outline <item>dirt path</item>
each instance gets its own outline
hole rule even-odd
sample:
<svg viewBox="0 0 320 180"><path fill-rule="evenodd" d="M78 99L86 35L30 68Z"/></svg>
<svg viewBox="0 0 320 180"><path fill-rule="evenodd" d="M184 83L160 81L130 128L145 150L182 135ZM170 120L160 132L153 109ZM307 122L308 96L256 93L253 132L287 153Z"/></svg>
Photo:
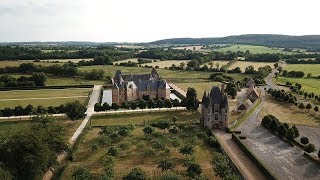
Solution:
<svg viewBox="0 0 320 180"><path fill-rule="evenodd" d="M213 134L214 134L221 144L221 145L224 150L228 155L232 161L236 166L244 177L249 180L262 180L267 179L257 166L252 162L250 158L244 154L244 153L239 147L232 139L231 134L218 130L213 130Z"/></svg>

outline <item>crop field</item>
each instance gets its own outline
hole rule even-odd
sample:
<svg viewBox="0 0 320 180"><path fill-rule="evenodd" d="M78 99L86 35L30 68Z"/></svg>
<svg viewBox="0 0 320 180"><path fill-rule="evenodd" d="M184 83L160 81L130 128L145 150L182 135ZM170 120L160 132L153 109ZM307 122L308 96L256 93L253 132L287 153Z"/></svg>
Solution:
<svg viewBox="0 0 320 180"><path fill-rule="evenodd" d="M269 96L268 100L266 102L262 108L260 112L260 116L261 118L265 116L266 115L271 114L277 117L281 122L290 124L301 125L317 127L320 127L320 119L319 115L316 115L312 109L309 113L306 109L302 110L297 107L280 102L275 100Z"/></svg>
<svg viewBox="0 0 320 180"><path fill-rule="evenodd" d="M121 138L121 141L117 142L108 140L110 137L101 133L101 127L94 127L86 132L80 141L76 152L75 152L73 161L68 164L62 174L62 179L71 179L72 173L77 166L83 166L92 172L96 179L103 171L103 167L100 160L107 155L108 149L112 146L117 148L119 153L115 158L115 165L114 169L115 175L114 179L122 179L123 176L130 172L132 168L139 167L146 172L148 179L153 179L162 174L161 170L157 168L159 161L165 158L172 160L176 165L174 172L181 175L185 175L186 168L182 163L187 157L179 153L179 149L186 144L193 143L195 151L193 154L196 162L200 164L203 171L202 175L206 176L209 179L217 179L211 165L212 157L212 152L217 150L207 146L202 139L196 137L196 133L203 131L195 122L194 117L199 117L199 112L178 111L180 112L164 112L152 114L146 113L127 115L107 115L100 117L94 116L92 121L93 125L106 126L116 125L139 124L139 126L134 126L134 129L129 136ZM175 134L171 133L166 130L155 129L157 136L143 134L144 122L148 124L152 122L158 122L159 120L172 119L173 115L177 117L177 124L183 124L194 127L191 131L180 130ZM92 152L92 144L98 144L98 149ZM159 148L154 143L163 144L164 148ZM104 139L110 143L100 143Z"/></svg>
<svg viewBox="0 0 320 180"><path fill-rule="evenodd" d="M17 61L0 61L0 68L7 67L5 66L14 67L20 66L20 64L25 63L35 63L33 64L38 65L47 66L52 65L57 63L49 62L35 62L31 60L21 60Z"/></svg>
<svg viewBox="0 0 320 180"><path fill-rule="evenodd" d="M34 106L42 105L47 107L48 106L58 106L64 103L73 101L78 100L82 102L84 102L88 95L91 90L92 89L86 88L75 88L71 89L52 89L30 90L20 90L4 91L0 91L0 109L2 109L6 107L12 108L17 106L20 105L24 107L30 104Z"/></svg>
<svg viewBox="0 0 320 180"><path fill-rule="evenodd" d="M248 50L252 53L256 54L259 53L277 53L288 54L292 54L292 52L288 52L284 51L280 48L271 48L264 46L245 45L238 44L235 44L228 47L221 48L217 49L213 49L216 51L221 51L225 52L227 51L231 51L235 52L240 51L244 52Z"/></svg>
<svg viewBox="0 0 320 180"><path fill-rule="evenodd" d="M177 70L157 69L158 72L161 77L167 80L175 82L195 82L195 80L200 80L208 79L211 73L213 72L193 71ZM151 73L151 68L133 67L114 66L110 65L101 65L99 66L85 66L79 67L79 70L85 71L89 71L92 69L101 69L105 70L107 76L109 76L114 77L115 73L117 70L121 70L123 74L128 74L133 73L131 74ZM238 80L242 80L246 76L242 74L228 74L228 75L233 77L236 81Z"/></svg>
<svg viewBox="0 0 320 180"><path fill-rule="evenodd" d="M14 134L18 132L26 129L30 126L31 122L30 120L21 120L19 119L11 120L7 119L9 120L0 120L0 139L5 136L9 136ZM56 118L57 123L63 125L66 129L67 130L66 135L66 141L71 137L81 123L81 120L76 121L74 122L70 120L65 117L54 117L55 120Z"/></svg>
<svg viewBox="0 0 320 180"><path fill-rule="evenodd" d="M229 69L233 69L237 67L241 67L240 68L242 71L243 73L245 70L245 68L251 65L254 66L255 71L256 70L260 67L263 67L269 65L272 69L274 66L273 67L274 63L262 62L258 62L242 61L237 61L236 63L232 64L229 68Z"/></svg>

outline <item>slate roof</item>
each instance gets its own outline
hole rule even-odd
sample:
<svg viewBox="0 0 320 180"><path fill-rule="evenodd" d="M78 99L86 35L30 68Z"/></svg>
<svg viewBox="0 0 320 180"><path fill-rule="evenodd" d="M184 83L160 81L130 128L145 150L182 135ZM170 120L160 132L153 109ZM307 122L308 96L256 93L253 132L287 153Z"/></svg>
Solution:
<svg viewBox="0 0 320 180"><path fill-rule="evenodd" d="M202 101L202 102L207 108L209 105L213 106L215 104L219 104L220 106L220 108L228 108L228 100L227 95L223 94L218 86L213 86L209 94L204 93Z"/></svg>

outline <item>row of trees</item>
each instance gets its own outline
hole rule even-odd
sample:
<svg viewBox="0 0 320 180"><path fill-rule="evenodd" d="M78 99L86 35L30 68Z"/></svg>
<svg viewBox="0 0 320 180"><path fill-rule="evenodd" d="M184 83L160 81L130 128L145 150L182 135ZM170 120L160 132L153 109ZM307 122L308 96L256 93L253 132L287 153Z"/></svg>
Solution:
<svg viewBox="0 0 320 180"><path fill-rule="evenodd" d="M295 58L292 58L285 60L288 64L320 64L320 57L319 57L315 59L314 60L310 59L307 60Z"/></svg>
<svg viewBox="0 0 320 180"><path fill-rule="evenodd" d="M33 115L54 114L60 113L64 113L72 120L76 120L81 118L84 117L86 109L85 105L79 102L79 101L75 101L73 102L69 102L65 104L63 104L57 107L49 106L50 107L45 107L40 105L36 107L35 107L30 104L27 106L25 108L19 105L14 108L5 108L1 110L0 111L0 116L7 117L14 116Z"/></svg>
<svg viewBox="0 0 320 180"><path fill-rule="evenodd" d="M289 71L289 72L286 70L285 69L282 73L283 76L290 77L294 77L301 78L305 76L305 73L302 71L296 71L292 70L294 71Z"/></svg>
<svg viewBox="0 0 320 180"><path fill-rule="evenodd" d="M285 138L290 141L294 142L296 137L297 139L300 135L299 130L294 126L291 127L291 129L287 123L281 123L275 116L271 115L267 115L262 119L261 124L272 131L277 133L284 138ZM301 136L300 141L304 146L304 151L310 153L315 151L315 145L311 143L309 143L309 139L306 137L302 137Z"/></svg>
<svg viewBox="0 0 320 180"><path fill-rule="evenodd" d="M30 76L31 77L22 76L18 78L16 78L12 76L7 75L3 76L0 76L0 88L3 87L29 87L44 86L46 85L47 77L42 73L35 73Z"/></svg>
<svg viewBox="0 0 320 180"><path fill-rule="evenodd" d="M156 108L168 108L177 107L181 105L181 104L178 99L173 100L169 99L163 99L157 98L159 99L150 99L148 100L140 99L136 101L127 102L127 101L122 102L120 106L118 103L112 103L111 106L107 103L105 102L104 104L96 103L94 107L94 109L96 112L103 111L107 111L113 109L113 110L117 110L120 108L126 109L130 109L134 110L138 108L142 109L142 110L147 108L151 109Z"/></svg>
<svg viewBox="0 0 320 180"><path fill-rule="evenodd" d="M313 92L309 93L311 92L307 92L302 90L301 91L302 85L297 83L294 85L293 85L289 82L287 82L286 85L290 86L290 89L291 91L296 93L300 95L303 95L305 99L310 98L310 99L315 98L313 99L320 102L320 97L319 95L315 95Z"/></svg>

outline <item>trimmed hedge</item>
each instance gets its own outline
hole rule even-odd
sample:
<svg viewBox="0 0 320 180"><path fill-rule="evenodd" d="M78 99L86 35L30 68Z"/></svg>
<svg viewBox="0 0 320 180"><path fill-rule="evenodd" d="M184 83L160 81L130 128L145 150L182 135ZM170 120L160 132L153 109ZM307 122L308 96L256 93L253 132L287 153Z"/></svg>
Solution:
<svg viewBox="0 0 320 180"><path fill-rule="evenodd" d="M249 156L249 157L256 165L265 175L267 178L268 179L276 180L277 179L274 174L270 171L268 167L255 156L250 149L246 148L248 147L242 143L239 137L237 137L233 132L232 134L232 138L239 146L244 152L245 154Z"/></svg>

